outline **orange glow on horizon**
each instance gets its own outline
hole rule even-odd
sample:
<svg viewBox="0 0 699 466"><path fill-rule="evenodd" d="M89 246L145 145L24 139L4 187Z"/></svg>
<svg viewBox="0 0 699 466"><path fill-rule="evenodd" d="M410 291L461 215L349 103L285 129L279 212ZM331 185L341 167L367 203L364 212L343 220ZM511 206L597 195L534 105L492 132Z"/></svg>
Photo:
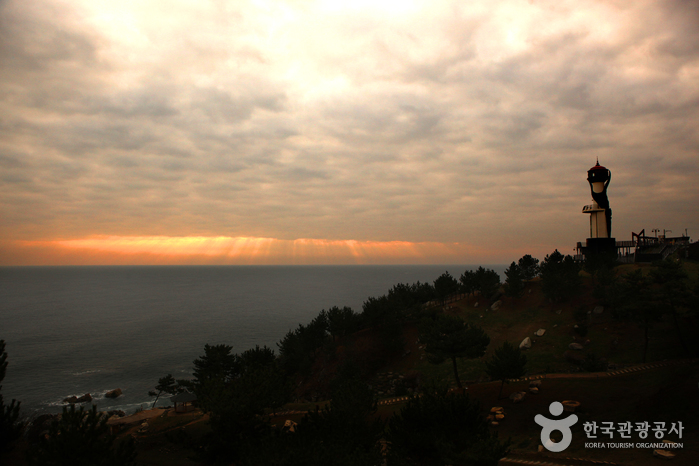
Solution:
<svg viewBox="0 0 699 466"><path fill-rule="evenodd" d="M291 240L251 237L200 236L184 237L152 236L95 236L87 238L37 241L11 241L0 245L0 265L101 265L232 264L248 265L283 264L380 264L403 263L457 263L475 259L484 252L461 243L336 240L303 238Z"/></svg>

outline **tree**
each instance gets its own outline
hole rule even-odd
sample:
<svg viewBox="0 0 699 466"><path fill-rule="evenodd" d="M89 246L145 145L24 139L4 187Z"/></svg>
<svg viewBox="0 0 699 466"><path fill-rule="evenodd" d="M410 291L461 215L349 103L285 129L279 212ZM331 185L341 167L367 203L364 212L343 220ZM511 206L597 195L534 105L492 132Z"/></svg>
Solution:
<svg viewBox="0 0 699 466"><path fill-rule="evenodd" d="M43 440L29 451L28 457L30 464L44 466L124 466L134 464L136 455L133 439L124 440L115 444L116 437L109 432L110 428L107 424L108 416L98 413L94 405L90 411L85 412L83 406L76 410L75 405L71 405L69 409L64 406L62 415L51 423L49 430L48 438Z"/></svg>
<svg viewBox="0 0 699 466"><path fill-rule="evenodd" d="M481 328L469 325L457 317L442 315L435 321L427 323L420 336L420 340L425 343L429 362L439 365L447 359L451 359L457 386L463 389L458 373L456 358L476 358L484 355L490 339Z"/></svg>
<svg viewBox="0 0 699 466"><path fill-rule="evenodd" d="M155 389L148 392L148 395L152 397L155 396L156 398L153 403L152 408L154 408L158 400L160 395L164 393L167 394L174 395L185 391L183 387L177 382L171 374L167 374L166 376L159 379Z"/></svg>
<svg viewBox="0 0 699 466"><path fill-rule="evenodd" d="M328 330L333 339L344 337L353 333L359 329L360 321L360 317L350 307L346 307L341 308L334 306L327 311Z"/></svg>
<svg viewBox="0 0 699 466"><path fill-rule="evenodd" d="M506 279L504 286L504 292L506 296L513 297L520 297L524 291L524 275L521 268L514 262L512 262L509 268L505 271Z"/></svg>
<svg viewBox="0 0 699 466"><path fill-rule="evenodd" d="M445 303L447 298L452 294L458 292L459 288L459 282L452 276L451 276L448 271L439 276L434 282L434 289L437 296L440 300L443 306Z"/></svg>
<svg viewBox="0 0 699 466"><path fill-rule="evenodd" d="M411 397L401 410L389 420L386 438L390 448L386 458L388 466L402 465L417 465L434 466L448 464L454 464L474 466L495 466L508 451L509 441L502 442L497 439L497 434L493 434L481 412L481 408L478 402L471 401L468 395L448 391L444 388L429 388L420 397Z"/></svg>
<svg viewBox="0 0 699 466"><path fill-rule="evenodd" d="M13 399L9 405L4 405L3 397L1 392L2 388L1 384L5 377L8 364L7 359L7 354L5 351L5 341L0 339L0 455L10 448L14 441L20 437L23 426L18 420L19 416L20 402Z"/></svg>
<svg viewBox="0 0 699 466"><path fill-rule="evenodd" d="M475 285L476 289L480 292L483 297L487 299L492 298L497 292L500 286L500 277L498 273L491 269L486 269L481 266L479 266L474 275Z"/></svg>
<svg viewBox="0 0 699 466"><path fill-rule="evenodd" d="M486 361L486 373L490 376L492 380L498 380L502 381L498 398L501 397L504 385L508 379L516 379L525 375L527 358L519 348L505 341L501 347L496 349L490 361Z"/></svg>
<svg viewBox="0 0 699 466"><path fill-rule="evenodd" d="M569 299L576 294L579 290L581 282L579 274L581 268L570 255L563 256L557 249L551 254L546 256L540 267L540 272L542 283L542 290L545 296L553 301L560 301Z"/></svg>
<svg viewBox="0 0 699 466"><path fill-rule="evenodd" d="M531 280L539 275L539 260L527 254L518 260L518 265L522 272L524 280Z"/></svg>
<svg viewBox="0 0 699 466"><path fill-rule="evenodd" d="M195 368L193 374L195 378L195 383L200 384L212 380L218 380L227 381L236 377L240 371L240 362L236 354L231 354L232 347L224 344L211 346L205 343L205 353L193 362Z"/></svg>
<svg viewBox="0 0 699 466"><path fill-rule="evenodd" d="M471 270L466 270L461 276L459 281L460 283L460 288L463 293L470 295L476 291L476 286L475 273Z"/></svg>
<svg viewBox="0 0 699 466"><path fill-rule="evenodd" d="M618 317L629 319L638 322L642 327L644 331L644 342L642 358L642 362L646 362L649 343L649 331L653 324L659 320L662 314L660 309L654 298L650 280L644 276L641 269L638 269L625 275L622 285L623 305L614 313Z"/></svg>
<svg viewBox="0 0 699 466"><path fill-rule="evenodd" d="M690 355L678 319L684 309L689 308L691 299L691 293L687 284L688 275L680 262L667 259L653 264L650 276L652 280L658 287L658 299L663 308L668 310L671 317L677 334L677 338L683 351L685 356Z"/></svg>

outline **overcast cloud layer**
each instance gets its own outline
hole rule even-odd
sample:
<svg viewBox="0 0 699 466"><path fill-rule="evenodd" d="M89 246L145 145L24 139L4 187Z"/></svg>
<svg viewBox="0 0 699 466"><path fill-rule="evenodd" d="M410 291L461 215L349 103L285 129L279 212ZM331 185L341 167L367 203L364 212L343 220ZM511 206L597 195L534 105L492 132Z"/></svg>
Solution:
<svg viewBox="0 0 699 466"><path fill-rule="evenodd" d="M597 160L613 172L609 193L616 239L631 239L631 231L664 229L699 237L699 4L694 1L380 1L119 1L0 0L0 263L24 263L16 245L39 241L66 241L97 237L187 237L268 238L291 241L303 238L336 241L460 244L455 262L510 262L526 252L541 256L557 247L567 253L589 235L589 218L580 209L591 201L585 173Z"/></svg>

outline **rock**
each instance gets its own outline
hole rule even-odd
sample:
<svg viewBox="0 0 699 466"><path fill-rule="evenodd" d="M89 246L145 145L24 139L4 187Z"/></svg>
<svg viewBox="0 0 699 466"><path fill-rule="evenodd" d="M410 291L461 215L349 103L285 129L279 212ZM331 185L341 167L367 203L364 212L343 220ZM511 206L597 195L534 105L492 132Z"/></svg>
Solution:
<svg viewBox="0 0 699 466"><path fill-rule="evenodd" d="M495 421L492 421L491 424L494 428L495 427L499 426L499 423Z"/></svg>
<svg viewBox="0 0 699 466"><path fill-rule="evenodd" d="M494 310L498 310L501 306L503 301L499 300L495 302L491 305L491 310L496 311Z"/></svg>
<svg viewBox="0 0 699 466"><path fill-rule="evenodd" d="M675 454L671 452L666 450L656 449L657 450L653 450L653 455L661 458L668 459L673 459L675 456Z"/></svg>
<svg viewBox="0 0 699 466"><path fill-rule="evenodd" d="M512 401L514 404L524 401L524 400L526 396L526 392L513 392L509 397Z"/></svg>
<svg viewBox="0 0 699 466"><path fill-rule="evenodd" d="M480 305L479 304L477 301L474 305L474 308L476 308Z"/></svg>
<svg viewBox="0 0 699 466"><path fill-rule="evenodd" d="M583 350L584 348L584 346L578 343L574 342L569 344L569 349L574 350Z"/></svg>
<svg viewBox="0 0 699 466"><path fill-rule="evenodd" d="M126 413L122 410L111 410L107 412L108 415L114 417L125 417L126 415Z"/></svg>
<svg viewBox="0 0 699 466"><path fill-rule="evenodd" d="M77 401L79 403L89 402L92 401L92 397L91 394L88 393L78 398Z"/></svg>
<svg viewBox="0 0 699 466"><path fill-rule="evenodd" d="M541 328L535 332L535 335L539 337L541 337L545 334L546 330L542 328Z"/></svg>
<svg viewBox="0 0 699 466"><path fill-rule="evenodd" d="M502 413L504 412L504 408L502 407L492 407L490 411L492 413Z"/></svg>
<svg viewBox="0 0 699 466"><path fill-rule="evenodd" d="M560 309L556 311L556 314L559 315L562 313L562 309Z"/></svg>
<svg viewBox="0 0 699 466"><path fill-rule="evenodd" d="M532 394L538 394L539 390L538 387L530 387L529 389L529 393Z"/></svg>
<svg viewBox="0 0 699 466"><path fill-rule="evenodd" d="M553 328L555 328L559 325L555 324L554 323Z"/></svg>
<svg viewBox="0 0 699 466"><path fill-rule="evenodd" d="M583 363L585 359L585 358L582 353L572 350L567 350L564 354L564 358L569 362L573 364L579 365Z"/></svg>
<svg viewBox="0 0 699 466"><path fill-rule="evenodd" d="M72 396L67 398L66 398L62 401L65 403L70 403L72 404L77 403L78 397L76 396Z"/></svg>
<svg viewBox="0 0 699 466"><path fill-rule="evenodd" d="M597 306L593 309L593 313L596 314L602 314L604 309L604 307L602 306Z"/></svg>
<svg viewBox="0 0 699 466"><path fill-rule="evenodd" d="M527 349L531 348L531 339L528 337L527 337L520 343L519 348L520 349Z"/></svg>
<svg viewBox="0 0 699 466"><path fill-rule="evenodd" d="M564 411L569 412L575 412L578 407L580 406L580 402L569 400L567 400L560 403L563 405Z"/></svg>
<svg viewBox="0 0 699 466"><path fill-rule="evenodd" d="M499 421L500 420L504 419L505 415L503 414L496 414L495 417L495 419Z"/></svg>
<svg viewBox="0 0 699 466"><path fill-rule="evenodd" d="M534 380L530 381L529 386L530 387L541 387L542 383L542 380L540 379L536 379L538 380Z"/></svg>
<svg viewBox="0 0 699 466"><path fill-rule="evenodd" d="M544 447L543 445L539 445L537 451L538 453L542 453L544 451Z"/></svg>
<svg viewBox="0 0 699 466"><path fill-rule="evenodd" d="M116 398L122 395L122 390L119 388L107 392L104 396L105 396L105 398Z"/></svg>

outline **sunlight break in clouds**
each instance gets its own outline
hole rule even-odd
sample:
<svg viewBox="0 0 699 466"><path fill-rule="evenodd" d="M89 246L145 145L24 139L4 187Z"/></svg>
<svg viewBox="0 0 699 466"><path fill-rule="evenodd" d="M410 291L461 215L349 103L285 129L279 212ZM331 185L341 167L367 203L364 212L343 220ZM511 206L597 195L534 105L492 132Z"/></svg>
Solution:
<svg viewBox="0 0 699 466"><path fill-rule="evenodd" d="M146 264L347 264L373 264L424 263L436 260L440 263L463 262L469 253L475 253L472 249L460 244L393 242L369 242L310 239L282 240L269 238L221 237L126 237L104 236L81 239L48 241L26 241L16 245L20 248L40 250L48 256L72 257L78 265L98 263L103 264L121 264L125 263Z"/></svg>

